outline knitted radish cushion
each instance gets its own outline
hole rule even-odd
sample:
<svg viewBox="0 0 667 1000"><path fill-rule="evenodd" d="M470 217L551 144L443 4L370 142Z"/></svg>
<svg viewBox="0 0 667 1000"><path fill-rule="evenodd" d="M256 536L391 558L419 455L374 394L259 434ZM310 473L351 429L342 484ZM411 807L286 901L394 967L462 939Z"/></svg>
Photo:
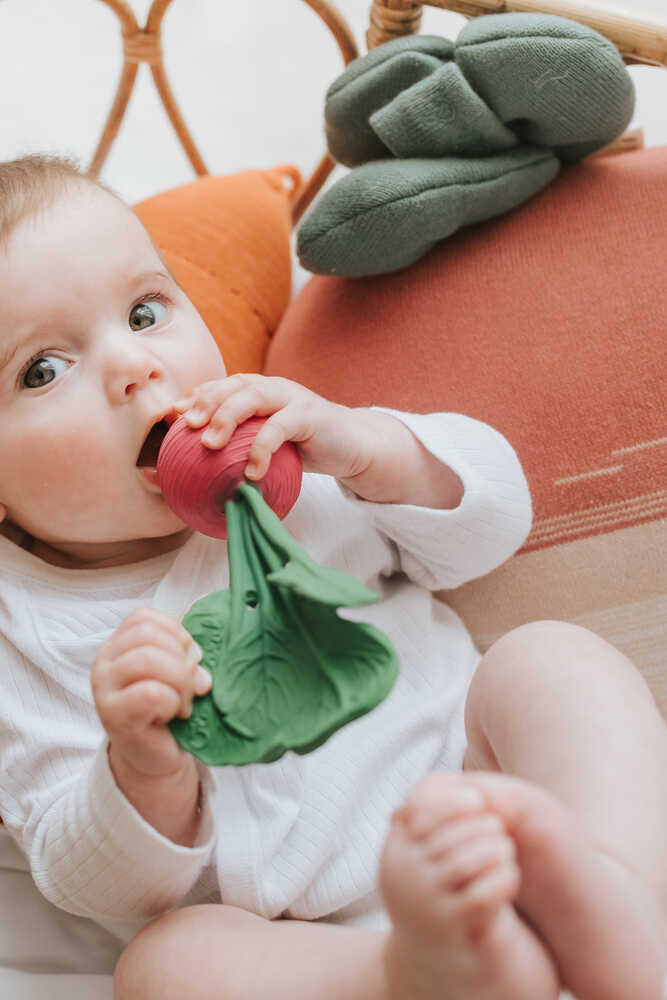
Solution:
<svg viewBox="0 0 667 1000"><path fill-rule="evenodd" d="M382 404L416 411L455 410L485 420L502 432L516 448L531 484L534 506L534 527L522 551L497 571L445 596L463 617L482 650L511 627L538 618L565 619L583 624L613 641L638 663L667 715L667 397L663 386L667 359L667 148L590 159L564 170L550 187L511 215L460 232L411 267L397 274L359 279L314 276L289 308L270 347L265 373L290 377L337 401L353 405Z"/></svg>
<svg viewBox="0 0 667 1000"><path fill-rule="evenodd" d="M172 272L204 319L219 346L229 373L261 370L270 338L288 304L291 292L290 234L291 230L290 199L299 182L299 173L294 167L278 167L266 170L254 170L226 176L208 176L149 198L134 208Z"/></svg>

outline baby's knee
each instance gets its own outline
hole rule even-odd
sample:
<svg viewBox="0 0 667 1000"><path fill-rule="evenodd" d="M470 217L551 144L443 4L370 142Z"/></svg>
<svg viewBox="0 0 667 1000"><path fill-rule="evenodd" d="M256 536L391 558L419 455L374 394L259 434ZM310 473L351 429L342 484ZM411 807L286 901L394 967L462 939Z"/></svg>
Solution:
<svg viewBox="0 0 667 1000"><path fill-rule="evenodd" d="M494 705L504 702L507 697L516 699L528 687L544 682L549 671L548 664L562 664L564 658L569 661L575 654L575 649L590 637L594 640L598 639L583 628L560 621L541 620L528 623L513 629L494 642L482 657L473 678L468 698L468 708L469 712L489 701Z"/></svg>
<svg viewBox="0 0 667 1000"><path fill-rule="evenodd" d="M594 678L597 670L602 671L609 680L627 675L640 679L639 671L621 651L600 636L584 627L563 621L540 620L527 623L512 630L494 642L482 658L477 671L478 679L491 683L495 678L505 681L537 681L552 674L567 684L569 674L578 674L584 684L586 676Z"/></svg>
<svg viewBox="0 0 667 1000"><path fill-rule="evenodd" d="M162 931L169 935L169 923L174 914L169 914L165 917L156 919L142 930L125 948L116 966L114 974L114 1000L150 1000L158 994L162 963L162 956L165 946Z"/></svg>
<svg viewBox="0 0 667 1000"><path fill-rule="evenodd" d="M124 950L116 966L114 974L114 1000L180 1000L189 995L187 975L192 961L192 922L197 919L196 911L208 907L192 907L171 912L154 920L140 931Z"/></svg>
<svg viewBox="0 0 667 1000"><path fill-rule="evenodd" d="M640 672L623 653L604 639L586 628L562 621L542 620L528 623L513 629L495 642L482 657L472 681L466 705L466 724L470 733L475 733L480 726L485 730L497 720L509 720L513 725L550 705L555 712L566 708L574 700L584 700L605 690L611 702L637 698L640 703L654 704L649 689Z"/></svg>
<svg viewBox="0 0 667 1000"><path fill-rule="evenodd" d="M520 668L524 664L534 663L535 657L553 656L560 658L563 654L572 655L581 646L601 644L605 641L584 627L563 621L546 619L528 622L512 629L496 640L483 656L482 663L489 661L495 669L501 665Z"/></svg>
<svg viewBox="0 0 667 1000"><path fill-rule="evenodd" d="M601 636L582 626L562 621L541 620L528 623L512 630L494 643L483 657L480 666L487 672L498 671L523 672L529 677L553 675L554 680L560 679L566 685L577 680L580 687L601 682L614 686L619 685L648 691L639 670L621 650Z"/></svg>

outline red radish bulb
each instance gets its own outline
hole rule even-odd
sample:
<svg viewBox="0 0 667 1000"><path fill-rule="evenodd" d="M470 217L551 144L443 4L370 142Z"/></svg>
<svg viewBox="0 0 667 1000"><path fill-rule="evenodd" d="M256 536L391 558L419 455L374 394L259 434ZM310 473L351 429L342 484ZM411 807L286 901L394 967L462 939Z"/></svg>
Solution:
<svg viewBox="0 0 667 1000"><path fill-rule="evenodd" d="M201 435L206 428L192 428L184 417L180 417L170 428L160 448L157 463L158 480L165 502L184 522L201 533L214 538L227 538L227 531L224 510L225 502L233 497L244 476L251 444L266 418L253 416L238 426L225 446L219 450L206 447L201 441ZM259 487L266 502L282 520L299 497L302 475L302 462L296 446L286 441L273 455L268 471L262 479L252 481Z"/></svg>

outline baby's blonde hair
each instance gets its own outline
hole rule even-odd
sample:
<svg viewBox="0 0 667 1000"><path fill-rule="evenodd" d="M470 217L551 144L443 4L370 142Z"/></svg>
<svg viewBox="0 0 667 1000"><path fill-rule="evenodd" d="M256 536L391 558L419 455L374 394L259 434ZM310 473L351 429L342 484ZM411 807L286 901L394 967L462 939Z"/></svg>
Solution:
<svg viewBox="0 0 667 1000"><path fill-rule="evenodd" d="M83 173L75 161L71 158L41 154L34 154L10 161L0 162L0 246L6 244L13 230L21 221L42 209L74 186L88 184L109 191L104 185Z"/></svg>

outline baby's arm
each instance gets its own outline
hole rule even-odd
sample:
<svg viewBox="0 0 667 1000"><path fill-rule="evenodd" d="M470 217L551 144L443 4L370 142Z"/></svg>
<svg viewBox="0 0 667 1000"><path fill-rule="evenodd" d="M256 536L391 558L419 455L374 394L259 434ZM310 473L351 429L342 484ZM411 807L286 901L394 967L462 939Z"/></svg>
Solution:
<svg viewBox="0 0 667 1000"><path fill-rule="evenodd" d="M145 606L129 616L101 648L93 664L91 681L97 712L110 738L109 763L117 785L141 816L160 833L177 844L188 847L194 845L199 825L199 781L194 758L179 747L165 724L174 717L186 718L192 713L192 696L205 694L211 687L210 674L198 666L201 651L184 628L161 612Z"/></svg>
<svg viewBox="0 0 667 1000"><path fill-rule="evenodd" d="M516 453L503 436L484 423L456 413L410 414L378 408L351 408L330 402L291 380L248 374L240 374L204 384L175 406L192 426L205 428L201 441L210 448L224 447L237 425L254 414L268 417L252 443L246 473L249 479L261 479L266 473L273 453L288 439L296 443L307 470L335 477L350 496L363 500L378 529L399 546L402 569L417 582L433 590L456 587L499 566L522 544L529 531L532 514L529 489Z"/></svg>
<svg viewBox="0 0 667 1000"><path fill-rule="evenodd" d="M432 454L401 420L381 410L356 409L347 411L371 437L371 444L368 450L369 460L363 469L356 475L340 478L340 482L362 499L380 503L409 505L441 509L453 509L459 505L463 496L463 484L456 472L446 463Z"/></svg>
<svg viewBox="0 0 667 1000"><path fill-rule="evenodd" d="M430 590L454 589L466 582L488 573L506 561L525 541L531 527L532 509L529 487L515 451L502 434L483 422L461 414L449 413L416 414L387 411L407 427L436 462L444 463L457 475L462 487L460 503L451 508L362 502L377 529L397 545L400 567L411 579ZM358 503L354 494L346 490L348 497Z"/></svg>
<svg viewBox="0 0 667 1000"><path fill-rule="evenodd" d="M71 913L96 919L142 921L180 904L202 875L210 859L216 829L210 802L215 791L207 769L188 757L186 768L154 778L153 791L160 789L161 803L154 803L146 789L128 786L129 798L121 791L109 763L109 744L91 699L88 672L64 661L51 664L48 673L0 635L0 658L3 664L0 704L0 815L27 857L35 884L49 901ZM140 761L144 766L151 761L148 751ZM115 635L127 633L126 622ZM201 809L197 808L201 781ZM162 824L163 834L152 824Z"/></svg>
<svg viewBox="0 0 667 1000"><path fill-rule="evenodd" d="M225 445L237 425L255 414L269 417L252 444L246 475L251 479L261 479L266 473L273 453L288 439L298 446L306 470L328 474L350 488L361 498L384 503L400 503L444 509L456 507L462 498L462 483L454 471L428 451L403 422L386 412L365 407L352 408L331 402L290 380L251 374L239 374L204 384L175 406L193 427L206 427L202 440L208 447L219 448Z"/></svg>

